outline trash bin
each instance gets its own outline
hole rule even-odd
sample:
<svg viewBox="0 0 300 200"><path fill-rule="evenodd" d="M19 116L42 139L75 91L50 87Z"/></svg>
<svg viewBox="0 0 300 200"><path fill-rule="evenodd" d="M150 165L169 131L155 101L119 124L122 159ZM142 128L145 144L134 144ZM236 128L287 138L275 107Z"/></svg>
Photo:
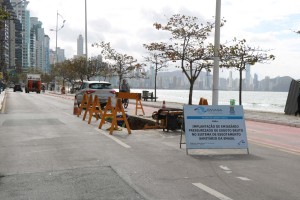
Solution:
<svg viewBox="0 0 300 200"><path fill-rule="evenodd" d="M143 96L148 96L149 91L143 90L142 92Z"/></svg>
<svg viewBox="0 0 300 200"><path fill-rule="evenodd" d="M235 106L235 99L230 99L230 106Z"/></svg>
<svg viewBox="0 0 300 200"><path fill-rule="evenodd" d="M142 98L145 100L147 100L149 95L149 91L143 90L142 93Z"/></svg>

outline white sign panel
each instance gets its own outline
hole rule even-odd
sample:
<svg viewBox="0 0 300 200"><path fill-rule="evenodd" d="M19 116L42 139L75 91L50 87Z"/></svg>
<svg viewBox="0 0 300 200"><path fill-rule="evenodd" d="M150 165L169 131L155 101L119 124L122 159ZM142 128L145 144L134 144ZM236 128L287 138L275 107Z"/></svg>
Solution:
<svg viewBox="0 0 300 200"><path fill-rule="evenodd" d="M223 149L248 148L247 137L245 124L243 106L236 106L222 105L214 106L192 105L184 105L184 112L186 144L187 149L213 149L211 148L219 149Z"/></svg>
<svg viewBox="0 0 300 200"><path fill-rule="evenodd" d="M41 75L39 74L27 74L27 79L30 80L40 80L41 79Z"/></svg>

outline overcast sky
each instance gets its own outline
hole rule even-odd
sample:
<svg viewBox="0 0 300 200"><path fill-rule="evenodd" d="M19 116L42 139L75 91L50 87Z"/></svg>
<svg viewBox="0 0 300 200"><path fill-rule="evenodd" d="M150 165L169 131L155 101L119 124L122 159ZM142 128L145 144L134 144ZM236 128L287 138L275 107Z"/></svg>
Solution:
<svg viewBox="0 0 300 200"><path fill-rule="evenodd" d="M88 56L95 56L100 53L100 49L91 46L92 43L104 41L110 42L112 47L121 53L125 53L133 56L142 62L146 52L142 45L146 43L158 41L160 39L169 37L161 31L157 31L153 26L154 22L166 23L168 18L174 14L182 14L197 17L201 22L214 21L216 2L215 0L153 0L149 1L139 0L111 0L107 1L93 0L87 0ZM279 76L290 76L295 79L300 79L300 35L293 32L300 29L300 0L221 0L221 15L226 21L225 26L221 28L221 43L231 40L235 37L238 39L246 39L249 45L266 49L271 49L271 53L275 55L276 59L269 64L257 64L251 68L251 74L257 73L262 80L266 75L272 78ZM31 12L31 17L38 17L43 24L46 33L51 38L50 43L51 48L55 50L55 32L49 30L56 28L56 12L60 14L58 21L58 26L62 26L62 21L66 20L64 28L58 31L58 46L65 49L65 54L67 58L72 58L77 52L77 39L80 33L85 37L85 0L30 0L28 7ZM220 76L225 75L226 71L220 69Z"/></svg>

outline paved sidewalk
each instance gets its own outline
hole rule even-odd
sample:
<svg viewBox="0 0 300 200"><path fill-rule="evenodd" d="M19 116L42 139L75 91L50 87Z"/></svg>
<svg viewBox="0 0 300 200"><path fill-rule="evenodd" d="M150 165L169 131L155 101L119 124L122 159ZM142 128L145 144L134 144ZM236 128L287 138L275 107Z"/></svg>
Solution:
<svg viewBox="0 0 300 200"><path fill-rule="evenodd" d="M249 110L245 110L245 119L248 120L261 122L268 123L277 124L295 127L300 128L300 118L299 116L297 117L293 115L287 115L283 113L268 112L260 111ZM151 106L158 109L162 107L162 102L160 102L142 101L143 106ZM175 108L181 108L182 110L183 104L171 102L166 102L166 107Z"/></svg>

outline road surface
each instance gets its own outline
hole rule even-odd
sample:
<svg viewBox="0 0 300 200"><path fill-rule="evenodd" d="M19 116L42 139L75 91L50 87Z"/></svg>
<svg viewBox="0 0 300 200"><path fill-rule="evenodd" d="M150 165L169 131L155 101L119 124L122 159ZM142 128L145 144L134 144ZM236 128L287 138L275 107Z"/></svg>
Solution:
<svg viewBox="0 0 300 200"><path fill-rule="evenodd" d="M16 92L8 91L4 113L0 115L0 200L23 199L153 199L173 199L236 200L300 200L299 183L300 177L299 166L300 160L299 145L300 137L298 128L248 121L246 123L250 154L243 150L226 150L222 149L204 150L191 150L187 156L184 148L180 149L179 144L180 131L163 132L162 130L135 130L129 135L125 128L121 131L114 131L113 135L109 135L107 130L109 123L105 124L102 129L98 129L99 121L94 118L91 124L73 115L73 99L55 95ZM129 111L133 109L130 104Z"/></svg>

